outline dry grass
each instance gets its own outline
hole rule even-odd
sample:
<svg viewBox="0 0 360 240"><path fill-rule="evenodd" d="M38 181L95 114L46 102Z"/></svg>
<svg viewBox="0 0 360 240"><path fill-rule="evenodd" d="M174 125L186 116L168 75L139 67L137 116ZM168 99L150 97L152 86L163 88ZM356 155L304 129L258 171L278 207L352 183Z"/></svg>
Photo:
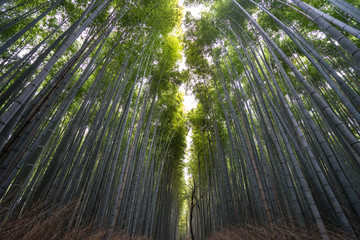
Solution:
<svg viewBox="0 0 360 240"><path fill-rule="evenodd" d="M74 227L69 227L69 223L72 218L75 204L71 203L66 206L61 208L56 211L49 211L43 210L44 206L40 204L36 204L17 218L8 218L6 222L0 225L0 239L13 240L72 240L76 239L87 240L98 240L102 239L111 240L124 240L128 239L135 240L148 240L145 236L130 237L127 233L121 232L117 232L110 235L110 229L100 230L94 229L91 224ZM277 227L272 231L267 230L264 226L245 225L240 227L232 227L212 234L207 240L297 240L322 240L315 227L309 230L289 228ZM328 232L331 239L338 240L342 240L353 239L343 233L335 230ZM187 239L191 239L189 235Z"/></svg>
<svg viewBox="0 0 360 240"><path fill-rule="evenodd" d="M321 237L315 228L306 231L303 229L298 229L278 227L274 228L273 231L270 231L264 227L247 225L240 227L232 227L215 233L210 236L207 240L321 240ZM329 231L328 232L330 239L337 240L344 240L353 239L343 232Z"/></svg>
<svg viewBox="0 0 360 240"><path fill-rule="evenodd" d="M97 230L93 228L91 224L78 227L69 227L69 223L71 219L73 211L73 204L70 204L56 211L51 212L47 211L39 211L42 207L40 204L28 210L18 218L10 218L4 223L0 225L0 238L8 240L72 240L76 239L87 240L97 240L101 239L118 240L124 240L128 239L135 240L147 240L148 238L142 236L130 237L127 233L121 232L117 232L110 235L110 230Z"/></svg>

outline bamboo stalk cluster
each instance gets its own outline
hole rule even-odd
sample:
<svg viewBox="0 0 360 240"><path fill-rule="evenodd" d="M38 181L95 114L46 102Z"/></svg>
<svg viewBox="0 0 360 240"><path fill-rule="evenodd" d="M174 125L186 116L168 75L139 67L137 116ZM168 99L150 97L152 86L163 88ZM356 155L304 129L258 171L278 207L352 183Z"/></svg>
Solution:
<svg viewBox="0 0 360 240"><path fill-rule="evenodd" d="M156 5L147 6L141 2L137 5L128 1L98 1L66 3L59 0L51 3L39 1L33 2L20 1L4 2L1 8L2 20L1 64L0 97L0 192L2 213L1 220L3 224L9 219L20 218L37 202L43 205L38 211L55 212L73 201L70 216L63 232L75 230L89 223L90 231L107 231L107 238L123 229L131 236L142 235L156 239L174 239L181 205L182 166L181 160L185 147L186 122L182 114L181 98L172 79L176 78L174 72L177 50L169 50L169 32L177 23L170 19L161 19L158 13L178 13L172 2L159 0ZM155 13L163 22L162 28L152 26L149 20ZM12 30L11 24L20 30L10 37L6 30ZM137 14L138 18L132 22L126 21ZM166 49L168 56L161 55ZM10 19L4 18L5 13Z"/></svg>
<svg viewBox="0 0 360 240"><path fill-rule="evenodd" d="M220 3L215 10L225 12L212 17L203 13L203 18L190 25L189 37L197 36L197 40L187 42L186 51L191 55L196 48L204 56L201 64L189 61L198 74L195 93L201 102L190 118L194 132L191 169L197 193L192 197L192 226L195 239L204 239L212 233L234 225L245 225L266 226L270 231L282 227L310 229L315 224L322 239L329 239L328 230L341 229L350 238L357 238L359 234L360 205L359 96L359 33L358 9L354 7L342 9L350 21L346 24L299 0L281 6L301 12L301 17L306 16L327 38L321 42L328 42L325 49L333 48L331 52L326 52L308 36L304 35L306 28L296 24L294 19L286 19L266 2L259 3L250 0L246 3L234 0L222 9ZM273 24L273 29L278 29L281 40L269 29L263 28L261 18L255 19L261 13L267 16L267 26ZM217 33L202 31L204 25L210 25ZM344 1L329 1L337 7L346 5Z"/></svg>

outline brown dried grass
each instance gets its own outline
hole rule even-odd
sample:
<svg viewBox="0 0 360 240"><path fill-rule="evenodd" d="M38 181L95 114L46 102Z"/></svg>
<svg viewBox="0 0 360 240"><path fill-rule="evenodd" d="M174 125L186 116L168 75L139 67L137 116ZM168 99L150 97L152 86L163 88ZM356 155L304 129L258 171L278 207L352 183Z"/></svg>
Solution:
<svg viewBox="0 0 360 240"><path fill-rule="evenodd" d="M94 229L91 224L79 226L80 227L69 227L69 222L72 216L74 208L74 204L70 204L55 211L50 212L46 210L42 210L43 208L42 204L38 204L23 213L21 217L13 218L10 216L5 222L0 225L0 239L13 240L72 240L76 239L87 240L97 240L101 239L118 240L125 240L129 239L134 240L147 240L148 238L144 236L140 236L130 237L126 232L117 232L110 234L110 229L100 230Z"/></svg>
<svg viewBox="0 0 360 240"><path fill-rule="evenodd" d="M316 228L306 229L295 228L275 227L271 232L267 228L260 226L246 225L239 227L233 227L214 233L209 237L205 240L320 240L322 239L318 232ZM332 230L328 232L330 239L337 240L344 240L353 239L344 232Z"/></svg>
<svg viewBox="0 0 360 240"><path fill-rule="evenodd" d="M10 216L4 223L0 224L0 239L13 240L72 240L76 239L87 240L98 240L102 239L111 240L148 240L147 236L140 236L130 237L126 232L116 232L110 235L110 229L100 230L94 229L92 224L84 225L76 227L70 227L69 222L73 214L75 204L73 202L55 211L44 210L44 204L36 204L23 213L20 217L13 218ZM271 231L262 226L244 225L245 226L232 227L214 233L206 240L322 240L316 228L311 228L306 230L298 228L289 228L277 226ZM352 238L340 231L333 230L328 232L330 239L337 240L347 240ZM3 214L0 213L1 219L3 218ZM191 239L189 235L186 239Z"/></svg>

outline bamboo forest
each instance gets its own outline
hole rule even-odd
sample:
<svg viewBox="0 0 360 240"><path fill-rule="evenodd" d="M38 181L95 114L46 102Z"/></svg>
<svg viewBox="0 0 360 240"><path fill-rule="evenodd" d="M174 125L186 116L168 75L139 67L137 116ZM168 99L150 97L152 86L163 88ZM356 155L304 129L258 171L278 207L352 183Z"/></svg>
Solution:
<svg viewBox="0 0 360 240"><path fill-rule="evenodd" d="M193 240L240 239L250 240L275 239L360 239L360 1L353 0L0 0L0 240L93 239Z"/></svg>

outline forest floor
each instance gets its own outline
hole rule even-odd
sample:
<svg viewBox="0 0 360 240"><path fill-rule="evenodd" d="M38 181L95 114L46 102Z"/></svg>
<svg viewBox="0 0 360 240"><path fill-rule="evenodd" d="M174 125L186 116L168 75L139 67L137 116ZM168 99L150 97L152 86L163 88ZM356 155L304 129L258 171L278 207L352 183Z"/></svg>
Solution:
<svg viewBox="0 0 360 240"><path fill-rule="evenodd" d="M94 224L82 225L78 225L74 219L73 203L69 203L68 205L57 210L50 211L44 210L43 204L36 204L30 209L22 213L21 217L12 219L10 215L0 227L0 239L13 240L73 240L77 239L88 240L98 240L102 239L111 240L151 240L145 236L131 236L124 232L117 232L110 229L103 229L94 227ZM230 228L214 233L205 240L298 240L320 240L322 239L315 227L305 230L301 228L293 228L275 227L270 232L266 227L249 225L245 225ZM333 240L344 240L353 239L345 233L327 226L329 238ZM4 214L4 209L0 212L0 216L3 220ZM190 234L183 240L191 240ZM355 231L360 233L360 225Z"/></svg>
<svg viewBox="0 0 360 240"><path fill-rule="evenodd" d="M267 228L263 227L248 225L244 227L234 227L217 232L213 234L205 240L320 240L322 239L320 235L316 230L316 228L306 230L297 228L290 228L277 227L270 231ZM335 230L331 231L328 231L329 238L333 240L344 240L353 239L343 232Z"/></svg>

